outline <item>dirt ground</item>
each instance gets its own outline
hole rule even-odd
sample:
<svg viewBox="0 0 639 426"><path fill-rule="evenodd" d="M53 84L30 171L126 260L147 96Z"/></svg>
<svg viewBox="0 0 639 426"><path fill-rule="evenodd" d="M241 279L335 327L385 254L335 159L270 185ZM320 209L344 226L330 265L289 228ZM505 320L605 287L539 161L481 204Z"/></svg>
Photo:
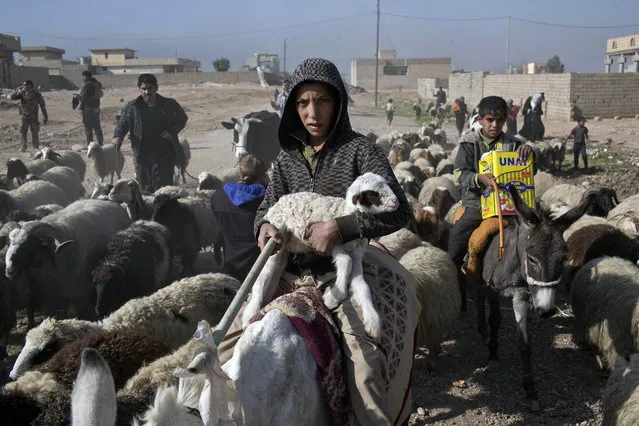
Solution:
<svg viewBox="0 0 639 426"><path fill-rule="evenodd" d="M444 353L433 360L434 370L429 370L424 348L418 351L414 367L413 408L412 425L593 425L601 422L601 393L607 374L599 372L592 355L578 346L572 336L574 321L565 294L559 294L557 302L562 311L549 320L531 318L530 329L533 345L533 365L541 406L540 413L530 413L524 404L521 384L522 374L513 313L509 301L502 302L503 318L499 352L500 360L489 365L487 360L488 352L476 331L475 306L470 302L468 312L462 314L443 344ZM255 110L268 108L269 101L263 88L256 85L220 85L204 83L196 86L184 85L159 88L162 95L177 98L189 115L188 127L181 133L191 142L192 158L188 171L195 176L203 170L217 173L236 164L231 147L232 133L222 128L220 121ZM563 172L556 173L559 180L574 183L587 182L615 187L621 199L639 192L639 119L589 121L587 125L593 140L589 147L591 154L589 172L572 172L572 155L567 155ZM51 122L41 127L41 144L64 149L76 144L85 145L84 134L79 112L71 110L71 91L44 93ZM350 108L352 127L365 134L371 131L381 135L393 130L415 131L419 125L410 117L397 116L392 126L386 126L382 109L373 109L373 97L368 93L353 95L354 105ZM29 158L18 151L20 146L18 110L14 102L3 100L0 104L0 164L12 157ZM115 122L114 118L125 102L137 96L136 87L124 90L106 90L102 103L102 125L106 141L110 140ZM547 137L564 137L575 123L545 119ZM21 319L20 326L11 339L13 344L9 349L12 363L24 335L25 320ZM123 149L127 157L123 177L133 177L130 147L125 144ZM456 132L453 124L447 122L444 126L451 146L456 143ZM92 170L88 170L85 184L90 191L96 176ZM390 95L407 99L414 95L403 93Z"/></svg>

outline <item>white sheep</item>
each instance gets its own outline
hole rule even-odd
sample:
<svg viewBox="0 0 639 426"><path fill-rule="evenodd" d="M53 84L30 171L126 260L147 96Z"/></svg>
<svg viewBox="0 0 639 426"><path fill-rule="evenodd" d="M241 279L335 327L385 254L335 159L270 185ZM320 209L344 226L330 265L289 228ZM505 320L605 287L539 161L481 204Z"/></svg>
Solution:
<svg viewBox="0 0 639 426"><path fill-rule="evenodd" d="M445 158L438 162L436 169L436 176L442 176L448 174L452 174L454 171L454 165L453 161L452 161L447 158Z"/></svg>
<svg viewBox="0 0 639 426"><path fill-rule="evenodd" d="M420 246L423 242L420 237L409 230L405 228L403 228L395 232L381 237L376 241L397 260L401 259L408 251Z"/></svg>
<svg viewBox="0 0 639 426"><path fill-rule="evenodd" d="M433 193L436 189L446 189L456 202L461 199L460 191L454 181L445 176L439 176L428 179L423 183L418 199L421 205L427 205L431 200Z"/></svg>
<svg viewBox="0 0 639 426"><path fill-rule="evenodd" d="M218 178L210 173L206 172L201 172L198 176L198 180L197 191L208 190L217 190L222 189L223 185L222 181Z"/></svg>
<svg viewBox="0 0 639 426"><path fill-rule="evenodd" d="M639 194L628 197L625 199L608 213L607 218L609 223L625 232L636 234L639 229Z"/></svg>
<svg viewBox="0 0 639 426"><path fill-rule="evenodd" d="M36 154L35 158L40 158L54 161L57 165L70 167L78 174L83 181L85 177L86 169L86 163L79 153L72 151L63 151L59 153L48 147L46 147Z"/></svg>
<svg viewBox="0 0 639 426"><path fill-rule="evenodd" d="M93 159L93 166L96 173L102 182L104 178L110 174L111 178L111 184L113 184L114 178L114 174L117 174L118 179L120 179L125 159L124 155L121 150L116 150L115 146L109 144L101 147L97 142L91 142L88 147L87 157Z"/></svg>
<svg viewBox="0 0 639 426"><path fill-rule="evenodd" d="M457 269L447 253L427 243L409 251L400 259L400 263L413 275L417 283L417 295L422 306L422 310L418 327L419 342L426 345L431 355L438 354L441 350L440 343L444 334L449 330L457 317L461 307L461 298L458 283Z"/></svg>
<svg viewBox="0 0 639 426"><path fill-rule="evenodd" d="M34 176L33 180L39 180L51 182L60 188L64 193L69 201L74 201L80 199L85 195L86 191L82 184L82 180L80 177L72 168L64 166L56 166L46 171L38 177ZM27 180L31 180L28 177Z"/></svg>
<svg viewBox="0 0 639 426"><path fill-rule="evenodd" d="M538 171L534 176L535 198L537 201L541 200L542 196L551 188L556 185L555 179L551 174L542 171Z"/></svg>
<svg viewBox="0 0 639 426"><path fill-rule="evenodd" d="M160 188L151 195L143 195L137 181L133 179L120 179L112 187L108 194L108 200L123 204L131 220L149 220L153 211L153 202L158 195L166 194L179 197L186 197L190 194L184 188L173 186L167 186Z"/></svg>
<svg viewBox="0 0 639 426"><path fill-rule="evenodd" d="M220 274L204 274L183 279L159 290L153 294L142 298L131 300L110 315L98 322L84 321L75 319L61 320L50 318L46 319L37 327L30 330L26 335L25 342L10 374L11 378L16 379L27 371L35 367L35 360L42 357L43 353L51 353L65 344L99 331L110 331L124 329L130 329L160 338L170 348L177 349L190 339L199 321L205 319L213 324L219 322L240 284L235 278Z"/></svg>
<svg viewBox="0 0 639 426"><path fill-rule="evenodd" d="M409 157L409 161L413 163L419 158L422 158L430 162L432 158L432 154L427 149L423 148L415 148L411 150Z"/></svg>
<svg viewBox="0 0 639 426"><path fill-rule="evenodd" d="M633 353L639 351L639 329L636 325L639 321L639 268L633 263L624 259L613 257L605 257L589 261L582 268L578 270L571 282L571 301L579 332L583 332L586 342L596 347L599 354L603 355L603 360L598 359L601 366L609 368L613 367L617 355L628 356Z"/></svg>
<svg viewBox="0 0 639 426"><path fill-rule="evenodd" d="M92 425L97 426L113 426L116 422L116 401L114 381L107 363L96 349L87 348L82 351L80 368L73 386L71 397L71 410L72 426Z"/></svg>
<svg viewBox="0 0 639 426"><path fill-rule="evenodd" d="M423 175L426 179L433 177L436 175L436 171L435 167L433 167L431 162L428 160L422 157L418 158L414 161L414 165L419 168Z"/></svg>
<svg viewBox="0 0 639 426"><path fill-rule="evenodd" d="M603 417L602 426L631 425L635 425L639 424L639 353L631 354L628 361L623 357L617 356L615 364L615 368L608 380L603 392Z"/></svg>
<svg viewBox="0 0 639 426"><path fill-rule="evenodd" d="M577 220L563 233L563 237L566 242L567 240L578 230L588 226L608 223L606 219L601 217L588 215L584 215Z"/></svg>
<svg viewBox="0 0 639 426"><path fill-rule="evenodd" d="M44 181L30 181L11 191L0 190L0 221L4 222L10 211L15 210L27 211L42 205L51 204L57 204L63 206L67 206L69 201L65 194L59 187L52 183Z"/></svg>
<svg viewBox="0 0 639 426"><path fill-rule="evenodd" d="M249 302L242 317L244 327L248 326L249 321L259 310L271 295L286 264L290 252L309 252L310 248L304 242L308 224L326 221L358 211L371 214L394 211L400 205L397 197L382 177L372 173L365 173L357 178L348 188L345 199L306 192L288 194L280 198L267 212L264 219L290 238L284 247L276 254L270 257L256 282ZM370 290L364 278L362 260L368 241L363 238L345 244L337 245L332 252L337 274L335 283L323 296L324 303L332 310L347 296L349 277L352 291L363 311L363 320L366 331L370 336L375 338L379 336L381 320L372 302Z"/></svg>
<svg viewBox="0 0 639 426"><path fill-rule="evenodd" d="M586 189L581 186L578 186L570 184L560 184L548 188L540 198L540 204L543 209L551 214L552 217L557 217L564 213L571 208L576 206L580 201Z"/></svg>
<svg viewBox="0 0 639 426"><path fill-rule="evenodd" d="M437 144L433 144L428 147L428 150L431 154L433 158L432 163L433 167L434 165L436 168L440 161L446 158L447 158L446 152L442 146Z"/></svg>

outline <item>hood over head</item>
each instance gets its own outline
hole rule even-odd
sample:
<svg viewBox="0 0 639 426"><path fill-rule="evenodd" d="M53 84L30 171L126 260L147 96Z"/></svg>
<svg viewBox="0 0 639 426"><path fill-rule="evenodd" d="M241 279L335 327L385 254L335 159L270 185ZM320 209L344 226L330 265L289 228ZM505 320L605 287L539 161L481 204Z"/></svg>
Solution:
<svg viewBox="0 0 639 426"><path fill-rule="evenodd" d="M302 83L309 82L317 82L329 84L336 92L338 96L336 117L335 122L325 145L331 144L338 136L352 131L347 110L348 104L348 97L346 89L338 69L333 63L325 59L317 58L308 58L295 68L291 81L291 90L283 111L278 133L280 144L283 150L291 151L298 146L298 142L291 134L301 129L305 132L304 126L297 112L296 103L297 90Z"/></svg>

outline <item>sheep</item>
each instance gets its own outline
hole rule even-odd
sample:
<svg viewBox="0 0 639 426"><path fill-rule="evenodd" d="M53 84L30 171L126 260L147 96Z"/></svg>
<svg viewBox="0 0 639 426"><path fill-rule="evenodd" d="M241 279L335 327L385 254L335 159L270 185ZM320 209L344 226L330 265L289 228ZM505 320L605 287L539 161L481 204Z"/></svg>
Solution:
<svg viewBox="0 0 639 426"><path fill-rule="evenodd" d="M605 225L608 223L606 219L601 217L595 216L591 216L586 214L581 217L572 224L564 231L563 236L564 241L568 241L569 238L575 233L583 228L589 227L593 225Z"/></svg>
<svg viewBox="0 0 639 426"><path fill-rule="evenodd" d="M447 137L446 133L443 129L439 128L435 129L432 137L433 141L435 144L444 145L447 143Z"/></svg>
<svg viewBox="0 0 639 426"><path fill-rule="evenodd" d="M373 214L394 211L400 206L398 199L383 177L367 172L357 178L348 188L345 198L323 196L319 194L306 192L288 194L282 197L269 210L263 218L290 238L284 247L275 255L270 257L255 283L251 297L242 317L243 327L247 326L250 320L260 309L267 296L277 284L286 263L289 252L307 252L311 249L304 243L308 225L315 222L321 222L358 211ZM329 309L335 308L347 295L349 283L355 299L362 309L364 327L371 337L378 338L381 326L381 319L372 303L370 290L364 278L362 260L368 241L363 238L348 243L335 246L332 255L336 268L336 282L323 296L324 302Z"/></svg>
<svg viewBox="0 0 639 426"><path fill-rule="evenodd" d="M24 222L28 221L39 220L45 217L62 209L63 207L57 204L48 204L40 206L27 211L14 210L9 213L6 218L7 222Z"/></svg>
<svg viewBox="0 0 639 426"><path fill-rule="evenodd" d="M448 245L448 239L450 230L452 226L444 220L448 212L457 202L446 188L437 188L433 193L427 205L415 212L415 228L412 230L423 239L439 248L446 249Z"/></svg>
<svg viewBox="0 0 639 426"><path fill-rule="evenodd" d="M71 416L74 426L88 425L103 426L113 426L116 422L116 412L112 408L116 406L115 386L112 374L108 364L96 349L88 347L82 351L80 368L73 386L71 398ZM101 403L94 404L97 400Z"/></svg>
<svg viewBox="0 0 639 426"><path fill-rule="evenodd" d="M220 180L221 180L223 184L229 183L233 183L238 181L240 177L239 167L233 167L222 172L220 176Z"/></svg>
<svg viewBox="0 0 639 426"><path fill-rule="evenodd" d="M425 344L432 356L442 351L440 343L444 334L450 329L460 311L461 305L461 298L458 286L458 278L457 269L447 253L429 244L424 244L405 253L399 261L415 278L417 283L417 294L422 307L418 328L418 337L420 344Z"/></svg>
<svg viewBox="0 0 639 426"><path fill-rule="evenodd" d="M445 151L442 146L437 144L433 144L428 147L428 151L432 154L433 159L431 162L434 167L437 167L440 161L448 157L447 156L445 152Z"/></svg>
<svg viewBox="0 0 639 426"><path fill-rule="evenodd" d="M206 190L218 190L222 189L223 185L222 181L218 178L211 174L207 172L203 172L198 175L198 180L197 191Z"/></svg>
<svg viewBox="0 0 639 426"><path fill-rule="evenodd" d="M436 173L436 170L432 165L430 161L424 158L418 158L414 161L414 165L419 168L419 169L422 173L425 179L432 178L430 177L435 177Z"/></svg>
<svg viewBox="0 0 639 426"><path fill-rule="evenodd" d="M28 283L24 275L15 280L10 280L5 277L5 265L4 258L7 248L5 247L0 250L0 256L3 256L0 260L0 363L7 355L7 349L11 332L17 322L17 311L27 305L29 298L29 290ZM33 314L31 309L29 315L30 326L33 327Z"/></svg>
<svg viewBox="0 0 639 426"><path fill-rule="evenodd" d="M7 170L7 179L11 182L14 178L19 180L19 176L24 176L27 174L32 174L36 176L39 176L49 169L59 165L53 161L46 159L41 159L32 161L26 164L22 160L15 158L11 158L6 162Z"/></svg>
<svg viewBox="0 0 639 426"><path fill-rule="evenodd" d="M83 181L84 181L86 170L86 163L79 153L72 151L63 151L59 153L48 147L45 147L33 157L37 159L40 158L54 161L57 165L70 167L78 174Z"/></svg>
<svg viewBox="0 0 639 426"><path fill-rule="evenodd" d="M447 158L450 158L454 163L456 160L459 149L459 145L456 145L451 152L450 156Z"/></svg>
<svg viewBox="0 0 639 426"><path fill-rule="evenodd" d="M181 175L183 184L186 184L186 179L185 174L191 158L191 151L189 141L185 138L179 137L179 148L181 151L178 156L176 154L175 165L178 170L179 174L180 175L176 175L175 181L179 181L179 176Z"/></svg>
<svg viewBox="0 0 639 426"><path fill-rule="evenodd" d="M0 189L5 190L10 190L15 188L15 187L12 181L11 181L7 178L6 174L0 174Z"/></svg>
<svg viewBox="0 0 639 426"><path fill-rule="evenodd" d="M639 195L633 195L623 200L621 203L608 213L607 218L610 224L624 231L628 232L637 233L639 221Z"/></svg>
<svg viewBox="0 0 639 426"><path fill-rule="evenodd" d="M617 355L626 356L639 350L639 332L637 315L639 295L639 268L633 263L627 260L613 257L604 257L589 261L580 269L576 273L571 283L571 302L579 332L585 334L586 342L596 347L599 354L603 355L603 360L597 357L601 367L611 368L614 364Z"/></svg>
<svg viewBox="0 0 639 426"><path fill-rule="evenodd" d="M550 174L542 171L538 171L534 176L535 196L536 201L540 201L543 195L551 188L556 185L554 177Z"/></svg>
<svg viewBox="0 0 639 426"><path fill-rule="evenodd" d="M181 257L181 263L184 275L189 276L195 275L194 264L200 249L200 233L194 212L186 205L178 201L178 198L169 196L157 196L154 201L154 208L151 220L163 225L169 229L171 238L171 246L175 248L176 252Z"/></svg>
<svg viewBox="0 0 639 426"><path fill-rule="evenodd" d="M556 214L562 212L562 207L566 207L571 208L578 204L586 189L580 186L568 184L561 184L550 187L541 197L540 204L543 209L552 214Z"/></svg>
<svg viewBox="0 0 639 426"><path fill-rule="evenodd" d="M113 184L114 178L114 174L117 174L118 179L120 179L125 159L124 155L121 150L116 150L115 146L111 145L100 146L97 142L91 142L88 147L87 157L93 160L93 167L101 182L110 174L111 178L111 184Z"/></svg>
<svg viewBox="0 0 639 426"><path fill-rule="evenodd" d="M432 159L432 154L427 149L423 148L415 148L413 149L412 149L409 155L409 161L413 163L419 158L421 158L425 159L430 162Z"/></svg>
<svg viewBox="0 0 639 426"><path fill-rule="evenodd" d="M9 212L13 210L18 210L27 211L46 204L57 204L63 206L67 206L70 202L62 190L52 183L44 181L32 181L24 184L14 190L10 191L0 190L0 221L5 222Z"/></svg>
<svg viewBox="0 0 639 426"><path fill-rule="evenodd" d="M403 228L395 232L381 237L377 239L377 242L397 260L398 260L406 253L414 248L420 246L423 242L418 235L405 228Z"/></svg>
<svg viewBox="0 0 639 426"><path fill-rule="evenodd" d="M566 146L565 141L557 140L557 139L550 142L551 151L550 152L552 160L552 169L561 171L562 164L565 158ZM556 163L558 163L558 168L556 164Z"/></svg>
<svg viewBox="0 0 639 426"><path fill-rule="evenodd" d="M454 171L454 162L446 158L438 162L436 169L436 176L442 176L446 174L452 174Z"/></svg>
<svg viewBox="0 0 639 426"><path fill-rule="evenodd" d="M104 183L97 181L94 184L94 188L89 198L91 199L95 199L108 200L109 194L113 187L113 185L108 183Z"/></svg>
<svg viewBox="0 0 639 426"><path fill-rule="evenodd" d="M394 174L400 186L405 194L414 197L418 197L421 186L421 179L420 179L408 170L402 169L397 169L397 166L394 170Z"/></svg>
<svg viewBox="0 0 639 426"><path fill-rule="evenodd" d="M75 319L65 320L46 319L38 326L27 333L23 347L10 374L11 378L15 380L23 374L48 358L65 344L99 331L129 329L160 338L172 349L177 349L190 339L199 321L205 319L213 324L218 323L240 285L236 279L222 274L203 274L197 276L183 279L163 288L148 296L128 301L119 309L98 322L83 321Z"/></svg>
<svg viewBox="0 0 639 426"><path fill-rule="evenodd" d="M454 200L456 201L460 200L461 196L460 191L455 183L445 176L441 176L437 177L434 177L427 180L423 183L418 199L421 205L427 205L430 201L435 190L439 188L447 190Z"/></svg>
<svg viewBox="0 0 639 426"><path fill-rule="evenodd" d="M411 147L407 142L403 141L396 141L391 147L388 157L389 163L393 169L399 162L408 161L410 153Z"/></svg>
<svg viewBox="0 0 639 426"><path fill-rule="evenodd" d="M390 140L380 137L375 141L375 145L381 149L383 153L387 156L390 154L391 144Z"/></svg>
<svg viewBox="0 0 639 426"><path fill-rule="evenodd" d="M126 210L131 220L146 220L150 219L153 212L153 202L155 197L147 195L143 195L137 181L132 180L118 180L108 194L108 199L114 202L126 204Z"/></svg>
<svg viewBox="0 0 639 426"><path fill-rule="evenodd" d="M7 220L0 229L0 248L4 248L7 244L9 237L10 233L13 229L20 228L20 224L18 222L14 221ZM16 212L18 211L11 211L10 215Z"/></svg>
<svg viewBox="0 0 639 426"><path fill-rule="evenodd" d="M51 182L60 188L64 193L69 201L74 201L85 196L86 190L82 184L82 180L78 174L71 168L64 166L56 166L46 171L38 177L31 175L25 179L26 181L35 180L41 180Z"/></svg>
<svg viewBox="0 0 639 426"><path fill-rule="evenodd" d="M155 222L139 220L135 222L125 229L115 234L107 244L106 252L92 273L94 285L97 293L96 314L101 317L112 312L129 300L148 295L172 282L175 272L171 266L174 250L171 244L171 235L167 227Z"/></svg>
<svg viewBox="0 0 639 426"><path fill-rule="evenodd" d="M105 250L106 244L113 234L129 225L130 221L124 210L117 204L99 200L79 200L61 210L43 218L42 220L23 223L20 229L14 229L9 235L9 246L6 256L6 277L14 279L25 273L32 278L33 292L38 295L38 299L48 311L53 311L71 306L76 309L76 314L84 318L93 318L89 304L89 297L91 285L90 273Z"/></svg>
<svg viewBox="0 0 639 426"><path fill-rule="evenodd" d="M602 426L631 425L639 425L639 354L634 353L629 356L628 362L624 357L617 356L615 362L615 367L607 382L603 392L603 413Z"/></svg>

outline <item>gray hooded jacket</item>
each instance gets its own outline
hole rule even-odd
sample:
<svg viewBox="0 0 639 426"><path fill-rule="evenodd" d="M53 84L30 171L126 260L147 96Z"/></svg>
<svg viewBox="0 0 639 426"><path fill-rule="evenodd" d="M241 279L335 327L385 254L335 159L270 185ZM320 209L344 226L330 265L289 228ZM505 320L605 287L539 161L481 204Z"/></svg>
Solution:
<svg viewBox="0 0 639 426"><path fill-rule="evenodd" d="M313 58L306 60L297 67L292 78L292 89L285 106L279 128L279 139L282 150L275 161L273 173L264 199L257 212L254 232L258 235L264 216L270 207L283 195L298 192L315 192L327 196L344 197L348 188L357 177L367 172L372 172L384 177L398 198L400 205L396 211L374 215L357 212L337 219L341 240L344 243L361 237L370 238L382 236L393 232L403 227L408 223L411 212L408 202L395 177L384 153L364 136L352 130L347 110L348 102L347 93L338 70L330 61ZM313 171L302 153L303 142L297 136L304 127L295 106L296 90L301 83L310 81L326 83L334 88L339 95L339 105L334 126L319 156L316 167Z"/></svg>

